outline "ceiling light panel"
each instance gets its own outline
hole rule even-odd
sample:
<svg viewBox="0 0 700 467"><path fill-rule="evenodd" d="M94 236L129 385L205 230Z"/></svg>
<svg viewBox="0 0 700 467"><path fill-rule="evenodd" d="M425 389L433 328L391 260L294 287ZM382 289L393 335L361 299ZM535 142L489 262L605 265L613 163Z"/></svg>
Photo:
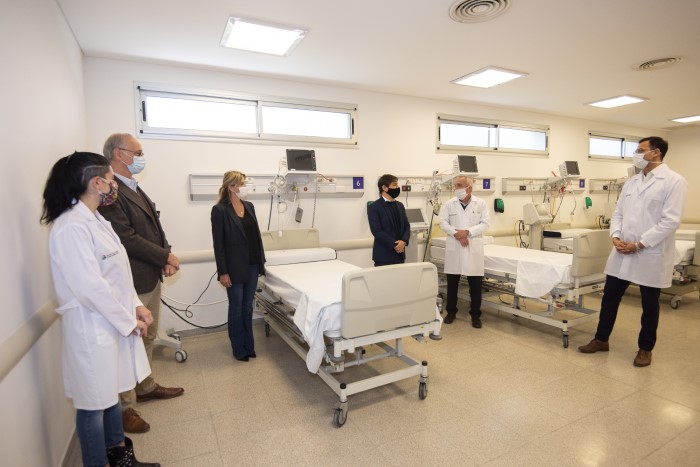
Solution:
<svg viewBox="0 0 700 467"><path fill-rule="evenodd" d="M229 17L220 45L235 49L282 56L288 55L305 36L308 31L298 28L271 24L253 20L236 17Z"/></svg>
<svg viewBox="0 0 700 467"><path fill-rule="evenodd" d="M464 76L452 81L455 84L485 88L489 88L527 75L527 73L520 72L493 67L487 67Z"/></svg>
<svg viewBox="0 0 700 467"><path fill-rule="evenodd" d="M616 97L603 100L590 103L588 105L596 107L605 108L612 108L646 101L648 99L628 95L625 95Z"/></svg>
<svg viewBox="0 0 700 467"><path fill-rule="evenodd" d="M696 116L691 116L674 119L672 119L672 121L682 123L688 123L700 121L700 115L694 115Z"/></svg>

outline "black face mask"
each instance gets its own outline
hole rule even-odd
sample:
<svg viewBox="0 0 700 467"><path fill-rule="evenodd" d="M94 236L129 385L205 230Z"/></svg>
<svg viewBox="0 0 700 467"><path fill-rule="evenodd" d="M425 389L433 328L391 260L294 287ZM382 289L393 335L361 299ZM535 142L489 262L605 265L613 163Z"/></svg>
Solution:
<svg viewBox="0 0 700 467"><path fill-rule="evenodd" d="M401 193L401 189L399 188L388 188L387 194L392 198L394 199L398 197Z"/></svg>

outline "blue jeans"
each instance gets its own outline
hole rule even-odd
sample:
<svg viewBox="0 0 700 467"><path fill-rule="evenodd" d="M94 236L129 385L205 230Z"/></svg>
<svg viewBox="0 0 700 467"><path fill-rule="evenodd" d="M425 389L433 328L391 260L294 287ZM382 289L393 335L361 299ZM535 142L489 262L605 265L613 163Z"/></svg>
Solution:
<svg viewBox="0 0 700 467"><path fill-rule="evenodd" d="M247 281L243 283L234 283L227 290L229 304L228 311L228 332L233 352L234 357L239 359L244 358L254 353L254 341L252 329L253 300L257 284L259 269L258 264L249 265Z"/></svg>
<svg viewBox="0 0 700 467"><path fill-rule="evenodd" d="M103 467L108 464L107 449L118 445L124 441L125 437L123 427L121 404L119 402L113 406L103 410L87 410L77 409L76 418L76 427L80 443L84 467Z"/></svg>

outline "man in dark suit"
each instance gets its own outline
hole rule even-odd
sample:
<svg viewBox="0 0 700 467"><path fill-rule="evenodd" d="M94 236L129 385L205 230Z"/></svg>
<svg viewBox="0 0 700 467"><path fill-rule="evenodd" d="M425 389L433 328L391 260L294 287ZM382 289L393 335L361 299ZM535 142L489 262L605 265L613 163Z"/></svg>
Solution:
<svg viewBox="0 0 700 467"><path fill-rule="evenodd" d="M103 153L112 166L118 186L118 196L116 202L108 206L99 207L99 211L111 224L128 253L135 288L143 305L151 311L154 321L143 338L149 362L151 362L153 346L158 330L162 279L176 273L179 268L178 258L173 254L163 231L155 205L140 187L133 175L141 172L145 166L145 158L140 142L130 134L112 134L104 144ZM150 427L133 408L136 401L141 402L156 399L167 399L179 396L184 392L184 388L167 388L156 384L152 374L130 391L120 394L123 412L124 432L141 433L148 431Z"/></svg>
<svg viewBox="0 0 700 467"><path fill-rule="evenodd" d="M405 263L405 248L408 244L410 235L410 227L403 204L395 199L402 193L398 183L398 178L388 173L380 177L377 184L381 197L368 206L368 219L370 228L374 238L372 258L375 266L380 266Z"/></svg>

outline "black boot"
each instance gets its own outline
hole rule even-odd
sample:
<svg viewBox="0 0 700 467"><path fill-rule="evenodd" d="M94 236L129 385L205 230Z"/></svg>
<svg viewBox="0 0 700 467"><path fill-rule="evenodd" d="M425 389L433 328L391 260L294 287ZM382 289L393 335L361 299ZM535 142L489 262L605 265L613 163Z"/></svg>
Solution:
<svg viewBox="0 0 700 467"><path fill-rule="evenodd" d="M125 436L125 446L119 446L108 448L108 458L110 467L160 467L160 463L143 463L138 461L135 457L133 447L133 443L131 439Z"/></svg>

